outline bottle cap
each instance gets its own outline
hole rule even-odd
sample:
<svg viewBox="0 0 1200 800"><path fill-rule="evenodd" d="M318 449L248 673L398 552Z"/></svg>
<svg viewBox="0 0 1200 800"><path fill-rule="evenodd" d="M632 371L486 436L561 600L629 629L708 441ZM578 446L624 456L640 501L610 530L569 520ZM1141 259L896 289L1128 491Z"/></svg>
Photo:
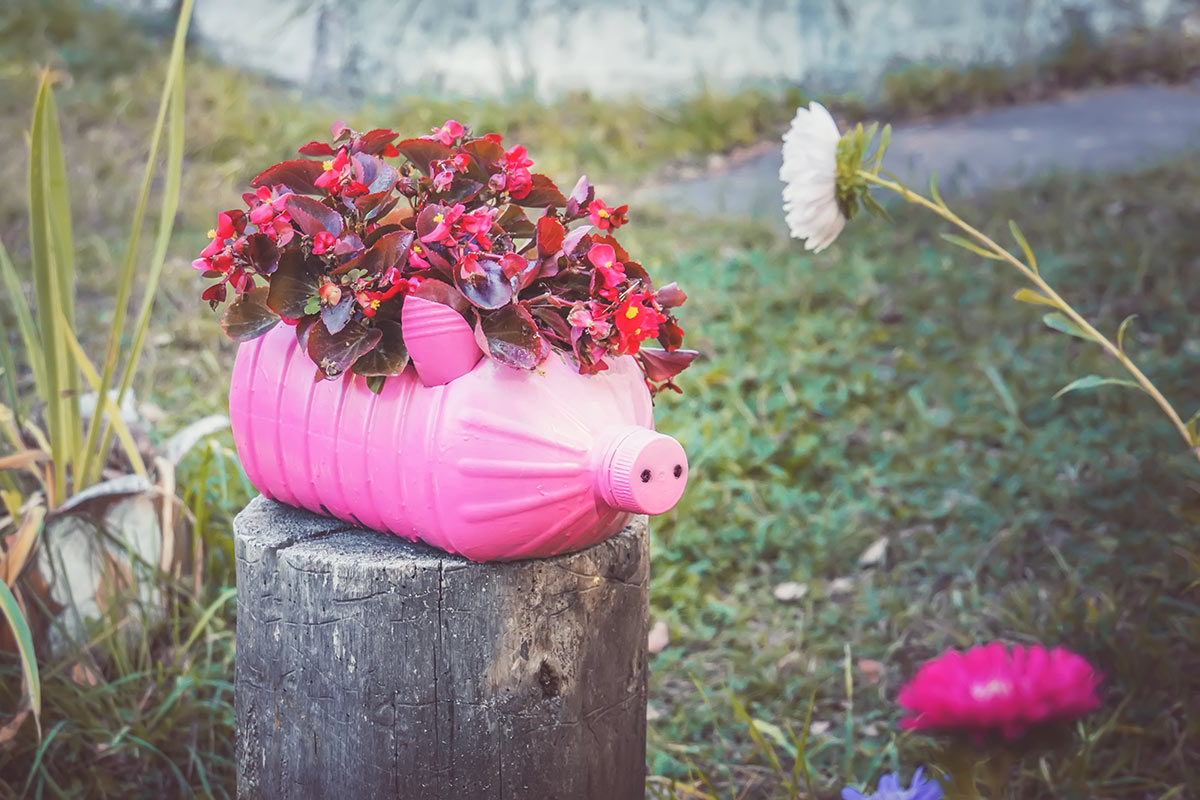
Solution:
<svg viewBox="0 0 1200 800"><path fill-rule="evenodd" d="M601 497L607 504L620 510L644 514L660 514L669 510L678 502L686 486L688 471L687 457L682 447L674 438L643 427L632 427L612 438L598 476L598 486Z"/></svg>

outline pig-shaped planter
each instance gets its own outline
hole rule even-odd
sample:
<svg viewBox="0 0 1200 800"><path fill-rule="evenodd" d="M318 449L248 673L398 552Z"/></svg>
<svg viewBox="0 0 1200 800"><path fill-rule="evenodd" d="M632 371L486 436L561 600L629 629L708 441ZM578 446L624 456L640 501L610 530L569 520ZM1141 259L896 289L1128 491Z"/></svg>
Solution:
<svg viewBox="0 0 1200 800"><path fill-rule="evenodd" d="M623 528L631 513L660 514L675 506L685 487L688 471L686 455L676 439L654 432L650 397L638 365L631 357L610 358L608 371L582 376L553 354L533 371L510 368L483 357L467 320L448 307L410 296L402 309L403 334L414 364L400 375L388 378L380 395L370 391L361 377L349 373L334 381L313 381L313 364L297 343L294 329L283 324L238 349L229 405L235 442L249 479L266 497L429 544L477 561L546 557L591 546Z"/></svg>

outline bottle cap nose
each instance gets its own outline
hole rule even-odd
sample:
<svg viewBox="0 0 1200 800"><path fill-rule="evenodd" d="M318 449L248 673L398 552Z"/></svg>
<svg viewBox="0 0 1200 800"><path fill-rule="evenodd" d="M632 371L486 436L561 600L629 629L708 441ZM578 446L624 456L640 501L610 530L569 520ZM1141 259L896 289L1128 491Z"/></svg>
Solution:
<svg viewBox="0 0 1200 800"><path fill-rule="evenodd" d="M686 486L688 471L687 457L681 445L672 437L641 427L631 427L610 441L598 475L598 490L603 501L614 508L630 512L655 515L668 511L678 502Z"/></svg>

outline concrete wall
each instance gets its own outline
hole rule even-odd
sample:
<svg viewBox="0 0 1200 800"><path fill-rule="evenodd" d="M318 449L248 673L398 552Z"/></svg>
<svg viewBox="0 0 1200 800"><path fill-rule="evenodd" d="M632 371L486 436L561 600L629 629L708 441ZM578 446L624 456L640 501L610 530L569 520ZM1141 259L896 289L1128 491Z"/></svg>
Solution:
<svg viewBox="0 0 1200 800"><path fill-rule="evenodd" d="M530 90L543 99L581 88L603 97L637 94L652 98L692 93L702 86L724 89L750 85L799 83L816 94L854 90L870 97L884 71L909 62L957 63L1014 62L1033 58L1065 40L1074 26L1084 25L1100 36L1134 26L1176 26L1197 0L196 0L195 30L204 46L229 62L321 90L350 84L372 94L433 93L480 97ZM174 0L101 0L140 13L162 13L175 5Z"/></svg>

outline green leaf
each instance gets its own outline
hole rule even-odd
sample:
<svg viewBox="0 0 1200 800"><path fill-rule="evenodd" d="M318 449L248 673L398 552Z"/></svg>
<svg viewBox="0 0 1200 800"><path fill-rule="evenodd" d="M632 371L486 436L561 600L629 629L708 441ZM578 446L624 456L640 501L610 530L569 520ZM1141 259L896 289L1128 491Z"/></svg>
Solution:
<svg viewBox="0 0 1200 800"><path fill-rule="evenodd" d="M1137 316L1136 314L1131 314L1123 320L1119 327L1117 335L1117 346L1119 351L1124 353L1124 346L1123 342L1128 327Z"/></svg>
<svg viewBox="0 0 1200 800"><path fill-rule="evenodd" d="M948 208L939 191L938 181L938 177L936 173L933 173L930 178L930 182L929 186L931 197L937 205L943 208Z"/></svg>
<svg viewBox="0 0 1200 800"><path fill-rule="evenodd" d="M1089 341L1094 341L1092 336L1063 314L1059 312L1052 312L1043 317L1044 323L1049 327L1060 332Z"/></svg>
<svg viewBox="0 0 1200 800"><path fill-rule="evenodd" d="M1049 306L1055 308L1061 307L1053 300L1040 293L1030 289L1023 288L1014 293L1013 298L1018 301L1033 304Z"/></svg>
<svg viewBox="0 0 1200 800"><path fill-rule="evenodd" d="M1010 219L1009 224L1010 230L1021 248L1030 267L1035 274L1039 274L1036 258L1026 238L1015 221Z"/></svg>
<svg viewBox="0 0 1200 800"><path fill-rule="evenodd" d="M38 395L43 398L48 396L46 370L43 351L37 325L34 321L26 300L24 289L4 245L0 241L0 277L3 281L5 293L17 320L17 325L21 335L26 357L34 377L35 385Z"/></svg>
<svg viewBox="0 0 1200 800"><path fill-rule="evenodd" d="M321 308L320 299L316 294L307 299L304 309L305 315L314 315L320 312Z"/></svg>
<svg viewBox="0 0 1200 800"><path fill-rule="evenodd" d="M1133 381L1122 379L1104 377L1093 374L1079 378L1065 386L1053 395L1054 400L1070 392L1094 388L1104 385L1119 385L1141 390L1141 386Z"/></svg>
<svg viewBox="0 0 1200 800"><path fill-rule="evenodd" d="M35 717L40 715L41 705L41 691L38 667L33 647L32 636L27 622L14 595L6 583L0 580L0 609L12 630L17 643L22 671L28 689L31 706Z"/></svg>
<svg viewBox="0 0 1200 800"><path fill-rule="evenodd" d="M941 238L955 245L987 259L994 260L1000 260L1001 256L989 251L962 237L954 234L942 233Z"/></svg>
<svg viewBox="0 0 1200 800"><path fill-rule="evenodd" d="M377 395L381 393L387 378L386 376L369 376L364 378L367 388L373 393Z"/></svg>
<svg viewBox="0 0 1200 800"><path fill-rule="evenodd" d="M64 339L58 327L60 316L55 312L64 309L55 249L51 247L51 204L55 202L49 198L49 151L61 148L61 144L48 141L52 132L57 131L57 125L48 126L47 116L53 106L49 98L51 91L48 74L43 74L35 101L30 140L29 182L28 180L32 270L40 318L42 339L47 345L44 351L46 367L46 392L42 399L46 402L46 413L55 482L53 505L61 503L66 497L68 461L73 450L69 407L75 395L69 392L71 385Z"/></svg>
<svg viewBox="0 0 1200 800"><path fill-rule="evenodd" d="M177 152L180 165L182 160L183 112L183 94L179 85L183 80L185 46L194 0L182 0L155 122L152 131L138 199L131 222L129 235L114 303L114 312L109 331L108 344L99 382L98 395L104 398L112 385L124 335L126 311L132 291L140 240L160 146L170 110L174 140L167 145L178 149L170 150L168 156L168 174L164 184L163 211L173 210L161 220L155 251L156 261L160 261L159 250L164 255L178 201L179 178L170 174ZM89 428L86 443L83 448L86 460L82 474L76 477L76 490L97 480L112 432L104 415L95 415ZM133 351L119 393L122 397L131 383L135 364L140 352ZM153 263L150 270L155 283L162 266L155 272ZM148 314L144 299L143 310Z"/></svg>

